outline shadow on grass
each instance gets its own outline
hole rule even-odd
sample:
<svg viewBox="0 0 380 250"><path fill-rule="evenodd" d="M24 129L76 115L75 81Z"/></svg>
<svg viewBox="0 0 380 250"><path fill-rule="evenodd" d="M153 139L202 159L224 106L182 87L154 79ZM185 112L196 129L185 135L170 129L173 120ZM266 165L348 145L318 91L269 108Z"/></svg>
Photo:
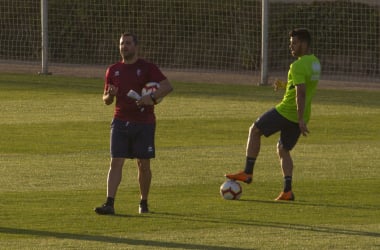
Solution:
<svg viewBox="0 0 380 250"><path fill-rule="evenodd" d="M229 220L217 218L213 218L207 217L208 218L203 218L198 215L197 217L188 217L180 214L170 213L154 213L157 215L161 215L167 217L177 218L178 219L196 222L203 222L219 224L226 224L230 225L232 224L250 226L263 227L283 229L293 230L300 231L305 231L325 233L347 235L359 236L376 237L380 237L380 233L354 230L345 229L329 227L318 226L298 224L291 224L287 223L273 222L253 220L239 220L233 219Z"/></svg>
<svg viewBox="0 0 380 250"><path fill-rule="evenodd" d="M204 249L227 250L245 250L249 248L215 246L186 243L180 243L160 241L132 239L116 237L109 236L93 235L79 234L71 233L55 232L38 230L30 229L10 228L6 227L0 227L0 233L7 234L22 235L26 235L44 237L51 237L61 239L81 240L86 241L91 241L107 243L112 243L125 244L133 246L143 246L159 248L198 249Z"/></svg>
<svg viewBox="0 0 380 250"><path fill-rule="evenodd" d="M291 201L292 202L286 201L274 201L251 199L240 199L239 202L250 202L261 203L272 204L295 205L317 207L327 207L336 208L353 209L357 209L370 210L379 209L379 207L377 206L372 206L366 205L368 206L358 205L343 205L345 204L340 205L325 203L323 204L311 203L307 201L303 200Z"/></svg>

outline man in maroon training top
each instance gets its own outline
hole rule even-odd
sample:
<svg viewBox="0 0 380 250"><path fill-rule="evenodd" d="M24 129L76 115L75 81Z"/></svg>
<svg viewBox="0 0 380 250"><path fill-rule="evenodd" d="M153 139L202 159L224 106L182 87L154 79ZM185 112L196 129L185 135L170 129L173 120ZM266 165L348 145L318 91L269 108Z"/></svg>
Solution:
<svg viewBox="0 0 380 250"><path fill-rule="evenodd" d="M122 170L125 159L137 159L138 175L141 199L139 207L139 213L148 213L148 197L152 175L150 168L150 159L155 157L155 147L154 143L156 118L154 112L154 105L157 104L157 100L163 98L173 90L171 84L156 65L138 57L138 46L137 37L131 33L122 33L119 47L122 61L112 65L107 69L103 96L103 100L106 105L112 104L116 98L114 117L111 124L110 149L111 153L111 159L107 182L107 199L105 203L99 207L95 207L95 212L99 214L115 214L114 201L116 193L122 177ZM146 83L155 81L161 85L153 94L143 96L138 101L126 95L131 89L140 94Z"/></svg>

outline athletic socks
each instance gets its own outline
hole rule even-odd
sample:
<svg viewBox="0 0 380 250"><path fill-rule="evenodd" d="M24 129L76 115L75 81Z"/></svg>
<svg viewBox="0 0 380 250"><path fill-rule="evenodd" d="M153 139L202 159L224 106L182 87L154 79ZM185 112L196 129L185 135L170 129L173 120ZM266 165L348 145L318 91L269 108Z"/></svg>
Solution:
<svg viewBox="0 0 380 250"><path fill-rule="evenodd" d="M292 176L285 176L284 179L284 192L287 192L292 190Z"/></svg>
<svg viewBox="0 0 380 250"><path fill-rule="evenodd" d="M246 164L244 172L247 174L253 174L254 165L255 165L256 158L250 157L246 157ZM292 190L292 176L285 176L284 179L284 192L288 192Z"/></svg>
<svg viewBox="0 0 380 250"><path fill-rule="evenodd" d="M108 206L114 207L114 198L110 197L107 197L106 204Z"/></svg>
<svg viewBox="0 0 380 250"><path fill-rule="evenodd" d="M256 159L257 158L250 157L246 157L246 164L244 172L247 174L253 174L254 167ZM288 192L292 190L292 176L285 176L284 179L284 192Z"/></svg>
<svg viewBox="0 0 380 250"><path fill-rule="evenodd" d="M111 197L107 197L106 203L104 203L108 206L114 207L114 201L115 199ZM145 205L147 205L147 200L142 200L141 199L140 204Z"/></svg>
<svg viewBox="0 0 380 250"><path fill-rule="evenodd" d="M246 163L244 172L247 174L251 174L252 176L254 167L256 159L257 158L250 157L246 157Z"/></svg>

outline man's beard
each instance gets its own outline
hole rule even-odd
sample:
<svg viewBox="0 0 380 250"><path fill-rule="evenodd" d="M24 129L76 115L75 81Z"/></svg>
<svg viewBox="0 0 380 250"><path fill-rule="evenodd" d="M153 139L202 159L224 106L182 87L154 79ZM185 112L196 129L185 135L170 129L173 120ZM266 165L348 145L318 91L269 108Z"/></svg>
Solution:
<svg viewBox="0 0 380 250"><path fill-rule="evenodd" d="M124 60L130 60L134 58L135 57L135 53L126 53L126 54L122 52L122 56Z"/></svg>

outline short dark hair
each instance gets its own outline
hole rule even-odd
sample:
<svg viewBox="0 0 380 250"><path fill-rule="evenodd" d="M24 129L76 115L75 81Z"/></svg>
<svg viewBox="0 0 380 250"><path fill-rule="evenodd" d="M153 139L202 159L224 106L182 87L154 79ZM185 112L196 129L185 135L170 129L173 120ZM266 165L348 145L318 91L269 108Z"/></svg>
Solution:
<svg viewBox="0 0 380 250"><path fill-rule="evenodd" d="M297 37L300 41L305 42L310 46L311 44L311 36L309 30L305 28L296 28L298 29L294 29L289 32L289 36L292 37Z"/></svg>
<svg viewBox="0 0 380 250"><path fill-rule="evenodd" d="M129 32L124 32L124 34L123 32L121 36L123 37L126 36L131 36L134 43L136 45L138 44L138 40L137 36L133 33Z"/></svg>

